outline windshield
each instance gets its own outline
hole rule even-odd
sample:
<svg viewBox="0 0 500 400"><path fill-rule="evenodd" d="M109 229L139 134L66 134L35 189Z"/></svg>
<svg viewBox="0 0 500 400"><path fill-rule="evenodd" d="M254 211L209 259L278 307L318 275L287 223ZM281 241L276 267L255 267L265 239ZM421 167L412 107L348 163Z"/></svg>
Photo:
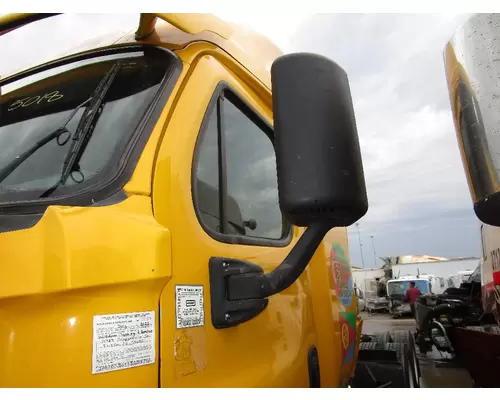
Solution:
<svg viewBox="0 0 500 400"><path fill-rule="evenodd" d="M388 296L404 296L409 288L411 281L396 281L388 283ZM424 294L430 292L429 285L429 281L420 279L422 280L414 280L416 287Z"/></svg>
<svg viewBox="0 0 500 400"><path fill-rule="evenodd" d="M79 122L86 107L77 108L90 98L107 72L120 60L121 68L114 78L102 103L99 117L78 163L79 179L68 179L49 196L59 196L82 190L99 181L105 172L118 171L120 157L125 151L143 117L151 104L171 64L166 52L153 48L137 49L105 56L101 53L76 62L71 62L14 81L0 87L0 185L0 202L36 200L60 180L66 157ZM50 135L64 126L67 131L63 136L52 139ZM33 149L37 149L19 164L15 161ZM37 143L44 143L39 148Z"/></svg>

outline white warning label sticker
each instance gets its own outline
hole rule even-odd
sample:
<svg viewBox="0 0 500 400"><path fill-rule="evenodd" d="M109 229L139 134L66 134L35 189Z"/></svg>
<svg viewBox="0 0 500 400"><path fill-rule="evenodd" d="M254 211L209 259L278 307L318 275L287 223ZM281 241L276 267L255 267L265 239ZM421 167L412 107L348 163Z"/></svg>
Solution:
<svg viewBox="0 0 500 400"><path fill-rule="evenodd" d="M176 285L175 292L177 329L196 327L204 325L204 311L203 286L199 285L194 286L186 285Z"/></svg>
<svg viewBox="0 0 500 400"><path fill-rule="evenodd" d="M125 369L155 363L155 311L149 311L147 312L140 312L116 314L93 316L93 323L92 373L95 374Z"/></svg>

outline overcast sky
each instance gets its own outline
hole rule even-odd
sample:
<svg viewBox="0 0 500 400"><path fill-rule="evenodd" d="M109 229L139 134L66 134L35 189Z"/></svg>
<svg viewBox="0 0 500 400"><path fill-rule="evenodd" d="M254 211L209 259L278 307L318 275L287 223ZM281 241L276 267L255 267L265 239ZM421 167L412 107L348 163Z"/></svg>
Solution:
<svg viewBox="0 0 500 400"><path fill-rule="evenodd" d="M373 267L375 262L371 239L373 235L377 257L419 254L449 257L478 256L480 252L479 225L473 210L454 132L445 79L442 52L449 37L469 15L391 14L320 14L311 16L292 16L289 23L280 24L285 30L279 30L272 23L272 18L255 22L244 16L227 16L237 21L254 27L273 39L285 52L306 51L322 54L338 62L348 73L352 91L368 191L369 211L359 222L365 267ZM354 265L362 265L357 229L351 226L349 233L351 260Z"/></svg>
<svg viewBox="0 0 500 400"><path fill-rule="evenodd" d="M292 36L290 51L311 51L321 53L340 63L348 73L352 90L368 190L369 212L359 223L365 266L374 266L374 260L370 235L374 236L375 248L378 256L414 254L426 254L449 257L478 255L480 250L478 222L474 214L455 137L444 72L442 50L451 33L463 20L465 16L425 15L371 15L314 16ZM356 229L351 228L349 237L352 262L356 265L362 265Z"/></svg>
<svg viewBox="0 0 500 400"><path fill-rule="evenodd" d="M467 16L463 15L346 14L292 15L280 15L278 25L275 16L232 15L218 14L223 18L246 25L265 34L286 52L305 51L322 54L336 61L346 70L350 81L361 144L370 207L366 216L360 222L365 267L373 267L374 259L370 237L374 236L377 256L420 254L450 257L463 256L477 256L480 251L478 222L474 215L454 133L444 74L442 51L448 38ZM37 23L37 32L27 27L0 37L0 76L18 68L47 60L86 40L94 38L111 30L119 30L124 33L136 26L137 15L126 15L113 17L93 16L92 31L88 31L88 15L67 15ZM349 232L351 258L354 265L362 265L356 228L350 227ZM56 43L49 44L44 35L69 31L70 26L79 35L65 34L55 36ZM27 45L36 52L28 52L21 44Z"/></svg>

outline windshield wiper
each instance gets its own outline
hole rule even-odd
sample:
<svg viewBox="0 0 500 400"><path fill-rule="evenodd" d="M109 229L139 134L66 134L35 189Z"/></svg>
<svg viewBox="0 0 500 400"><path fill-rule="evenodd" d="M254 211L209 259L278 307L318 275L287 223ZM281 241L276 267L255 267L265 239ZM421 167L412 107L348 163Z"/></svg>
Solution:
<svg viewBox="0 0 500 400"><path fill-rule="evenodd" d="M63 165L63 170L60 178L56 184L44 192L39 198L49 197L61 184L64 185L70 175L74 182L79 183L83 182L84 176L80 169L79 162L93 133L99 118L102 113L104 106L104 100L108 91L122 66L122 64L119 60L105 75L89 99L89 103L85 108L74 135ZM75 171L79 174L80 178L76 180Z"/></svg>
<svg viewBox="0 0 500 400"><path fill-rule="evenodd" d="M10 163L0 170L0 183L4 181L9 176L25 161L38 150L53 140L56 139L58 145L63 146L67 143L71 136L67 126L75 116L79 109L89 103L90 98L76 107L63 125L52 132L48 135L37 142L26 151L19 155ZM67 133L66 137L62 136Z"/></svg>

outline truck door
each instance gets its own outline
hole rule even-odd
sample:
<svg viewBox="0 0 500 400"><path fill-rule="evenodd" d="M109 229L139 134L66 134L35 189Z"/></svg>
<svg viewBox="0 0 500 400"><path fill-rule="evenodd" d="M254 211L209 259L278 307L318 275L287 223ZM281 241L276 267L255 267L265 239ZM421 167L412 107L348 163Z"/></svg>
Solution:
<svg viewBox="0 0 500 400"><path fill-rule="evenodd" d="M156 163L153 188L154 213L157 221L172 232L173 278L163 290L160 303L160 384L164 387L309 387L308 353L316 342L309 275L307 271L288 289L270 298L267 308L249 321L228 329L217 329L212 325L209 274L209 258L215 256L249 261L262 267L267 273L280 264L295 243L298 234L283 218L279 209L270 99L266 102L212 56L204 56L190 65L195 65L177 98L177 104L166 129Z"/></svg>

